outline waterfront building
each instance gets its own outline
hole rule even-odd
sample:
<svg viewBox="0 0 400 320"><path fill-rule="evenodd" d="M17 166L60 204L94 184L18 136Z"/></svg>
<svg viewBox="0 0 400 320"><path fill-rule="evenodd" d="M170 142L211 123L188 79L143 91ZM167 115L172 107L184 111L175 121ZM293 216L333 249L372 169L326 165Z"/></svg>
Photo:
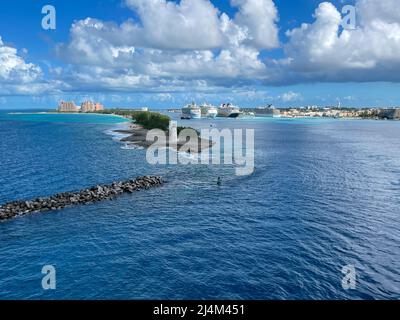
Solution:
<svg viewBox="0 0 400 320"><path fill-rule="evenodd" d="M104 110L104 106L101 104L97 102L98 103L95 103L91 101L86 101L81 104L81 112L85 113L89 112L93 112L100 111Z"/></svg>
<svg viewBox="0 0 400 320"><path fill-rule="evenodd" d="M89 101L86 101L81 104L81 112L85 113L88 112L94 112L95 110L95 104L93 102Z"/></svg>
<svg viewBox="0 0 400 320"><path fill-rule="evenodd" d="M98 102L95 104L94 111L100 111L104 110L104 106L100 103Z"/></svg>
<svg viewBox="0 0 400 320"><path fill-rule="evenodd" d="M400 108L391 108L389 109L384 109L379 112L379 117L385 119L395 120L396 119L400 119Z"/></svg>
<svg viewBox="0 0 400 320"><path fill-rule="evenodd" d="M78 112L78 108L73 101L69 102L62 101L59 103L58 110L60 112Z"/></svg>

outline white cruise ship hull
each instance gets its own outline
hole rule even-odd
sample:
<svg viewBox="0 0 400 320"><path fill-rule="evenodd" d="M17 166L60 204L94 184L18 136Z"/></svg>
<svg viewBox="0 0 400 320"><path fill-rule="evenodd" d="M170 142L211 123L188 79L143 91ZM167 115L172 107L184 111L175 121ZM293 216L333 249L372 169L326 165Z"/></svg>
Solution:
<svg viewBox="0 0 400 320"><path fill-rule="evenodd" d="M199 110L191 110L190 113L191 118L194 119L200 119L201 117L201 111Z"/></svg>
<svg viewBox="0 0 400 320"><path fill-rule="evenodd" d="M209 109L202 109L202 116L206 117L207 118L213 118L217 117L218 113L218 110L216 108L213 108Z"/></svg>
<svg viewBox="0 0 400 320"><path fill-rule="evenodd" d="M207 112L206 115L207 118L216 118L218 114L218 113L217 111L213 111L211 112Z"/></svg>
<svg viewBox="0 0 400 320"><path fill-rule="evenodd" d="M182 108L181 119L187 120L192 119L200 119L201 117L201 112L200 108Z"/></svg>

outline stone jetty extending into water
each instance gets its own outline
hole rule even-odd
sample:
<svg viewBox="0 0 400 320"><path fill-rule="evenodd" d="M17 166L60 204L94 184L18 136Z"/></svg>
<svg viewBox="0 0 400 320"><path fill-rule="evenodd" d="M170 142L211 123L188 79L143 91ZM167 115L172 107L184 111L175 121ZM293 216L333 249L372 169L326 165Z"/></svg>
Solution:
<svg viewBox="0 0 400 320"><path fill-rule="evenodd" d="M75 192L69 192L61 193L48 197L39 198L29 201L14 201L0 206L0 221L6 220L29 213L56 210L75 205L82 205L97 202L114 198L124 193L131 193L143 189L147 189L161 185L165 182L162 177L154 176L145 176L130 180L117 182L107 185L98 185L91 188L85 189Z"/></svg>

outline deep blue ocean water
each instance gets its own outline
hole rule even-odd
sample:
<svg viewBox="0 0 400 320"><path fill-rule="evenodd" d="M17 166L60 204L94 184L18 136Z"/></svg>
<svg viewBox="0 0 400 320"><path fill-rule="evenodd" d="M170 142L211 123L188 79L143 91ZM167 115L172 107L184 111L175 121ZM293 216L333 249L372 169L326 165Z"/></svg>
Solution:
<svg viewBox="0 0 400 320"><path fill-rule="evenodd" d="M126 150L106 132L120 125L121 118L89 115L11 115L3 111L0 115L0 203L18 199L28 199L148 174L163 175L169 181L163 187L124 196L114 200L52 212L28 215L0 224L0 299L307 299L400 299L400 122L379 121L296 119L215 120L214 126L220 128L255 128L255 172L252 176L236 177L232 166L181 165L177 166L150 166L145 159L146 150ZM57 271L57 290L43 291L41 285L43 265L54 265ZM355 290L343 290L341 267L350 264L357 268L357 285ZM198 128L210 127L210 119L185 123ZM222 187L215 184L218 176L222 177Z"/></svg>

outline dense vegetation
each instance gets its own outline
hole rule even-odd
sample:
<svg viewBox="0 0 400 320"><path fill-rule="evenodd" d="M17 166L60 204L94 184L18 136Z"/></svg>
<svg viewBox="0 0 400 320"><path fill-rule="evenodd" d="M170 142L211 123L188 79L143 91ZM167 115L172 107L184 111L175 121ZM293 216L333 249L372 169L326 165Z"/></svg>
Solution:
<svg viewBox="0 0 400 320"><path fill-rule="evenodd" d="M144 128L149 130L157 128L166 131L169 129L170 118L167 116L159 113L143 111L137 111L132 114L132 117L135 121L135 123L142 125Z"/></svg>
<svg viewBox="0 0 400 320"><path fill-rule="evenodd" d="M167 131L169 127L169 124L171 119L167 116L159 113L146 111L138 111L126 109L109 109L98 112L105 114L113 114L127 117L131 117L135 123L142 125L144 128L149 130L157 128L162 130Z"/></svg>
<svg viewBox="0 0 400 320"><path fill-rule="evenodd" d="M130 109L104 109L106 110L99 111L93 112L95 113L108 114L113 114L127 117L131 117L134 112L138 112Z"/></svg>

